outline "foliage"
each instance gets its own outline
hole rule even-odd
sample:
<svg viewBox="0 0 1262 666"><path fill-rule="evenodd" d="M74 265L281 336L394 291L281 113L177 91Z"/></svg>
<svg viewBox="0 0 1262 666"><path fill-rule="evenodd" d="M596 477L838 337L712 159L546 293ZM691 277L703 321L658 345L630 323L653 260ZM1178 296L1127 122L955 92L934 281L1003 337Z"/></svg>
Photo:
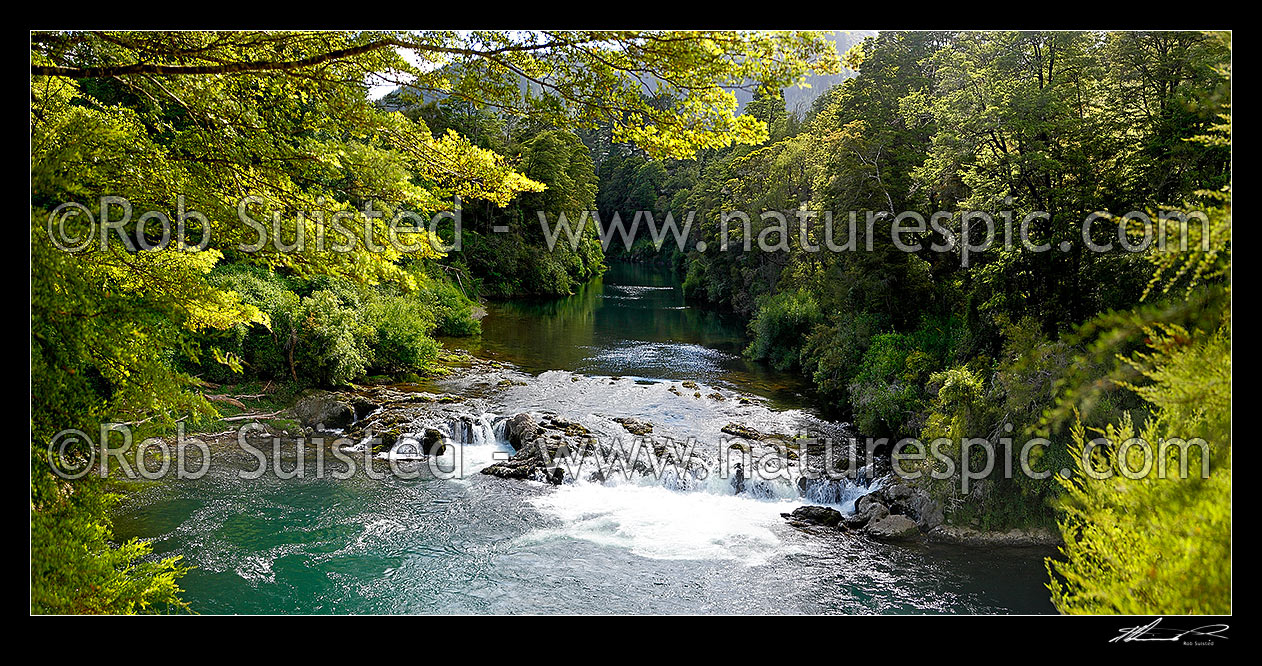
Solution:
<svg viewBox="0 0 1262 666"><path fill-rule="evenodd" d="M1141 349L1122 357L1130 375L1117 374L1116 384L1140 398L1147 411L1139 420L1128 414L1092 432L1103 437L1102 445L1087 450L1088 432L1079 419L1073 428L1075 475L1058 481L1063 488L1061 529L1066 541L1059 559L1047 559L1053 603L1064 613L1231 613L1231 423L1230 188L1199 193L1207 200L1209 242L1180 253L1154 253L1149 259L1157 271L1145 295L1162 294L1181 288L1186 298L1201 307L1137 308L1132 322L1106 318L1091 330L1106 350L1127 336L1129 326L1139 325L1145 334ZM1211 146L1230 145L1230 114L1224 110L1220 122L1187 140ZM1067 393L1070 407L1083 390ZM1219 69L1224 78L1230 76L1230 64ZM1229 46L1229 35L1213 36Z"/></svg>
<svg viewBox="0 0 1262 666"><path fill-rule="evenodd" d="M808 71L836 71L833 44L815 32L746 33L649 31L515 32L276 32L68 31L31 34L32 611L137 612L179 607L174 580L182 569L170 561L144 564L145 544L110 546L106 496L95 483L57 481L43 450L56 432L75 426L92 433L100 420L136 420L167 427L183 414L214 415L199 378L288 376L294 383L344 384L370 371L423 367L438 351L431 335L476 333L468 299L441 280L418 281L409 267L444 258L427 230L394 230L387 222L401 213L427 219L459 198L464 206L505 209L524 193L540 194L534 205L588 208L595 191L590 160L568 129L607 122L617 136L659 155L689 156L699 149L760 140L767 128L753 117L734 117L735 99L725 85L794 84ZM499 152L494 131L461 133L465 125L447 122L431 130L423 116L385 108L367 99L367 83L402 76L407 84L532 127L519 137L524 153ZM90 243L74 254L55 248L47 225L64 201L92 204L106 194L127 201L135 213L105 245ZM524 293L566 293L602 268L599 247L590 240L546 260L533 248L509 254L522 274L540 265ZM145 211L161 211L172 221L189 212L190 236L147 250L154 237L138 220ZM62 215L67 237L85 239L96 229L85 215ZM343 214L356 221L341 235L333 221ZM330 236L340 250L328 252L318 240ZM650 78L657 88L650 101L641 92ZM493 246L484 264L498 260ZM357 215L369 207L380 216Z"/></svg>
<svg viewBox="0 0 1262 666"><path fill-rule="evenodd" d="M782 369L793 367L798 363L796 346L792 343L809 332L822 318L819 308L812 296L804 291L782 292L767 300L749 324L752 339L745 353L752 358L768 360L773 366Z"/></svg>

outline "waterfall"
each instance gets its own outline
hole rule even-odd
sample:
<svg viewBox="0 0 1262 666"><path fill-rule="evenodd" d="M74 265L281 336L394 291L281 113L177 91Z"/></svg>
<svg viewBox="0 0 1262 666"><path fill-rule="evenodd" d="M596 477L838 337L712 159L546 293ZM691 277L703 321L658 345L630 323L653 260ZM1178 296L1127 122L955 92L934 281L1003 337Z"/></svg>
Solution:
<svg viewBox="0 0 1262 666"><path fill-rule="evenodd" d="M879 489L879 484L872 484L861 469L856 481L847 478L839 479L819 479L805 482L804 486L803 497L808 503L838 506L843 514L853 513L855 502L862 496Z"/></svg>

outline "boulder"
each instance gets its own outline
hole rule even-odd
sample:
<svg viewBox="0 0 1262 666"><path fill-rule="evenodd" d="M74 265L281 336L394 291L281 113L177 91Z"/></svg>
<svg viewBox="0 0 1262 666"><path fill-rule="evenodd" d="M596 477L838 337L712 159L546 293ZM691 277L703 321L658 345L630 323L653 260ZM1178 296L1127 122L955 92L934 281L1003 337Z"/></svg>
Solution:
<svg viewBox="0 0 1262 666"><path fill-rule="evenodd" d="M890 513L906 515L914 520L920 528L927 531L944 523L944 512L941 503L934 499L924 489L904 484L894 484L871 494L877 496L888 506Z"/></svg>
<svg viewBox="0 0 1262 666"><path fill-rule="evenodd" d="M529 459L513 459L495 463L482 469L480 473L507 479L524 480L533 478L535 472L539 467L536 461Z"/></svg>
<svg viewBox="0 0 1262 666"><path fill-rule="evenodd" d="M423 453L427 455L442 455L446 448L444 435L441 431L432 428L428 428L424 430L421 443Z"/></svg>
<svg viewBox="0 0 1262 666"><path fill-rule="evenodd" d="M541 429L532 416L527 413L519 413L511 418L506 424L505 433L510 445L516 450L520 450L530 442L540 435Z"/></svg>
<svg viewBox="0 0 1262 666"><path fill-rule="evenodd" d="M301 399L293 406L293 412L296 418L305 426L320 429L338 429L348 427L356 421L356 412L355 408L331 394L314 394Z"/></svg>
<svg viewBox="0 0 1262 666"><path fill-rule="evenodd" d="M942 504L930 496L927 492L917 489L917 491L909 501L907 505L921 529L928 530L935 528L943 524L945 518Z"/></svg>
<svg viewBox="0 0 1262 666"><path fill-rule="evenodd" d="M790 513L782 513L782 517L801 523L834 527L842 521L842 514L835 509L821 506L808 505L796 509Z"/></svg>
<svg viewBox="0 0 1262 666"><path fill-rule="evenodd" d="M890 510L877 498L870 494L860 497L856 502L856 512L844 518L843 525L848 529L858 529L872 522L883 519L890 515Z"/></svg>
<svg viewBox="0 0 1262 666"><path fill-rule="evenodd" d="M909 539L919 534L919 530L915 521L903 515L889 515L880 519L869 522L866 527L867 534L873 538L880 540L893 541Z"/></svg>
<svg viewBox="0 0 1262 666"><path fill-rule="evenodd" d="M400 435L399 429L396 428L388 431L382 432L374 438L374 442L371 447L374 452L387 452L391 450L399 439Z"/></svg>

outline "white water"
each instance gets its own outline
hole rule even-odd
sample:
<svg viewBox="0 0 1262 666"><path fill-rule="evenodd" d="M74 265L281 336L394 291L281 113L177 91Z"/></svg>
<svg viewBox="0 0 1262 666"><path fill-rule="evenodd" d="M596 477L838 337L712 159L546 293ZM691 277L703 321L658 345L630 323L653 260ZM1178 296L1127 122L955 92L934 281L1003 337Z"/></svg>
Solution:
<svg viewBox="0 0 1262 666"><path fill-rule="evenodd" d="M531 504L561 520L563 527L537 529L521 538L530 541L567 537L625 549L638 556L666 560L729 560L751 565L764 564L776 556L798 551L784 543L778 533L785 525L779 513L790 511L801 503L790 500L758 500L735 495L722 495L701 491L679 492L656 485L622 484L609 486L580 482L559 488L554 492L530 499Z"/></svg>
<svg viewBox="0 0 1262 666"><path fill-rule="evenodd" d="M805 504L829 504L846 513L853 511L854 500L871 489L846 483L812 487L806 498L799 497L795 483L747 479L751 492L737 495L730 480L713 471L699 479L693 476L676 477L674 467L667 465L661 478L633 474L629 479L616 474L603 483L576 479L527 501L541 511L556 518L561 527L535 527L520 538L523 543L538 543L564 539L576 539L625 550L640 557L667 560L726 561L755 566L801 550L785 541L791 530L781 515ZM437 425L447 436L448 447L437 462L444 471L459 465L462 472L457 479L467 483L489 464L509 458L515 452L505 439L507 418L488 412ZM409 454L393 451L381 455L397 458Z"/></svg>

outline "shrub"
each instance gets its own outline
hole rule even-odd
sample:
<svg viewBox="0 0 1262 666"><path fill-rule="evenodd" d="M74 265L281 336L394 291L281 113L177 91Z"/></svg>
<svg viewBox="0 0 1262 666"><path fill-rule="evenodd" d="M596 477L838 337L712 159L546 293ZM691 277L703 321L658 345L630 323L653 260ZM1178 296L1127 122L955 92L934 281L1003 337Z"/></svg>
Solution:
<svg viewBox="0 0 1262 666"><path fill-rule="evenodd" d="M372 347L373 368L388 373L423 370L437 357L439 345L430 335L434 328L434 313L417 298L397 295L389 295L376 298L369 309L370 316L376 327L376 332Z"/></svg>
<svg viewBox="0 0 1262 666"><path fill-rule="evenodd" d="M919 373L913 369L925 366L924 353L911 349L911 337L898 334L882 334L874 337L864 355L854 381L848 388L856 425L860 431L871 436L897 437L903 427L923 405Z"/></svg>
<svg viewBox="0 0 1262 666"><path fill-rule="evenodd" d="M803 289L791 292L782 292L764 299L748 327L753 339L745 351L746 356L758 360L767 360L775 367L782 370L797 366L800 361L800 354L812 329L823 320L819 307L813 296Z"/></svg>
<svg viewBox="0 0 1262 666"><path fill-rule="evenodd" d="M375 337L376 329L366 321L360 299L351 292L339 286L331 289L321 289L302 299L296 323L297 341L294 347L295 366L301 378L318 385L341 385L349 383L365 374L372 360L370 341Z"/></svg>

